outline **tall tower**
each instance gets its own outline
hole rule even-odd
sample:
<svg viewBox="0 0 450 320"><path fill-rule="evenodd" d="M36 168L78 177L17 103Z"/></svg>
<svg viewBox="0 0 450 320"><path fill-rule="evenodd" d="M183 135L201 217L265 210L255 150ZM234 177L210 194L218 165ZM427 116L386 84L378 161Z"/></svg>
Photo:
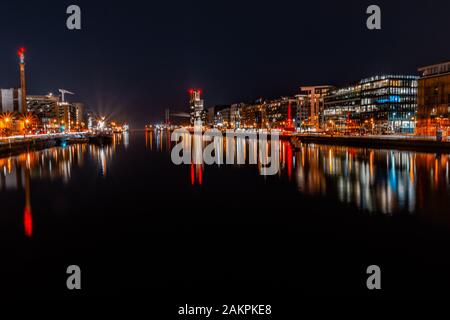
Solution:
<svg viewBox="0 0 450 320"><path fill-rule="evenodd" d="M200 121L204 122L205 118L206 118L206 114L204 110L204 102L201 98L201 93L203 92L199 89L191 89L189 90L190 100L189 102L190 106L190 121L193 126L196 121Z"/></svg>
<svg viewBox="0 0 450 320"><path fill-rule="evenodd" d="M26 97L26 91L25 70L25 58L24 53L25 55L25 50L23 47L19 49L18 54L20 61L19 60L20 72L21 92L21 108L20 112L25 114L27 112Z"/></svg>

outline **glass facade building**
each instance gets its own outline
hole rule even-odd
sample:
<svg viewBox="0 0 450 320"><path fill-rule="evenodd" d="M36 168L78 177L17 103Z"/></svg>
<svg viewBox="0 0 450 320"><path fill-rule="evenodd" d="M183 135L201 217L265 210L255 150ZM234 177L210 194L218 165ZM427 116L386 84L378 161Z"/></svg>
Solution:
<svg viewBox="0 0 450 320"><path fill-rule="evenodd" d="M382 75L363 79L355 84L333 90L324 98L324 107L322 129L329 131L335 131L349 133L354 133L357 131L361 133L383 134L390 133L413 133L415 126L417 107L417 95L418 77L410 75Z"/></svg>

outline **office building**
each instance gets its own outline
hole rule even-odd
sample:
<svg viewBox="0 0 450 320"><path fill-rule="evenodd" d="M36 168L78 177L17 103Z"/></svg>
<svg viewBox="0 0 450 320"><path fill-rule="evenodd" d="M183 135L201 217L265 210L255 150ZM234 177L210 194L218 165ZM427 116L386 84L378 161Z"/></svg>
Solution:
<svg viewBox="0 0 450 320"><path fill-rule="evenodd" d="M59 97L55 96L49 94L44 96L34 95L27 95L27 110L31 113L36 116L39 125L46 129L51 128L56 128L58 119L58 105Z"/></svg>
<svg viewBox="0 0 450 320"><path fill-rule="evenodd" d="M417 76L409 75L382 75L367 78L353 84L331 90L324 98L324 106L322 128L327 131L331 131L349 133L376 133L380 134L393 133L414 133L417 105Z"/></svg>
<svg viewBox="0 0 450 320"><path fill-rule="evenodd" d="M192 126L196 122L201 121L201 123L205 123L206 119L206 113L204 109L204 102L201 98L202 91L198 89L190 89L189 91L189 95L190 101L189 99L190 113L190 122Z"/></svg>
<svg viewBox="0 0 450 320"><path fill-rule="evenodd" d="M0 112L17 112L17 113L21 112L22 108L22 99L21 95L22 93L21 89L13 88L9 89L0 89Z"/></svg>
<svg viewBox="0 0 450 320"><path fill-rule="evenodd" d="M302 103L298 115L303 127L307 128L308 131L318 130L320 126L321 121L320 116L323 112L324 102L324 97L335 87L327 85L321 85L317 86L304 86L300 87L300 92L299 97L301 97Z"/></svg>

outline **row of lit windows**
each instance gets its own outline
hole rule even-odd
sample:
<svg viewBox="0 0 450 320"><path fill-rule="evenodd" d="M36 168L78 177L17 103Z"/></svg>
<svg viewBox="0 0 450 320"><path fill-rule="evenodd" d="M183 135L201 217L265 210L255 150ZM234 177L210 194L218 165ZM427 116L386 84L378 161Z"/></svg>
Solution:
<svg viewBox="0 0 450 320"><path fill-rule="evenodd" d="M403 94L416 95L417 93L417 88L410 88L402 87L400 88L389 88L389 93L392 94Z"/></svg>
<svg viewBox="0 0 450 320"><path fill-rule="evenodd" d="M405 95L407 96L393 95L390 95L386 96L382 96L375 98L365 98L361 99L361 105L378 104L391 104L408 103L415 104L417 100L416 96L411 96Z"/></svg>
<svg viewBox="0 0 450 320"><path fill-rule="evenodd" d="M416 100L415 98L407 96L382 96L384 97L374 98L363 98L361 101L361 105L365 105L378 104L380 105L385 104L396 104L408 102L411 102L411 104L415 104Z"/></svg>
<svg viewBox="0 0 450 320"><path fill-rule="evenodd" d="M389 94L393 94L412 95L416 95L417 93L417 88L409 87L387 87L389 88L384 88L372 91L363 91L362 94L364 96L377 96Z"/></svg>
<svg viewBox="0 0 450 320"><path fill-rule="evenodd" d="M413 81L409 80L391 80L389 83L391 87L418 87L418 81L414 80Z"/></svg>
<svg viewBox="0 0 450 320"><path fill-rule="evenodd" d="M389 80L383 80L381 81L371 82L363 84L362 86L363 90L366 90L380 88L389 86Z"/></svg>
<svg viewBox="0 0 450 320"><path fill-rule="evenodd" d="M360 112L381 111L387 111L389 110L393 112L400 111L410 112L414 112L418 109L416 104L399 104L401 105L395 104L397 105L392 105L382 106L378 105L350 106L338 106L331 108L327 108L324 110L324 114L339 112Z"/></svg>
<svg viewBox="0 0 450 320"><path fill-rule="evenodd" d="M379 80L392 79L399 79L403 80L407 79L412 80L417 80L418 78L417 76L405 75L384 75L380 76L375 76L370 78L362 79L361 82L362 84Z"/></svg>

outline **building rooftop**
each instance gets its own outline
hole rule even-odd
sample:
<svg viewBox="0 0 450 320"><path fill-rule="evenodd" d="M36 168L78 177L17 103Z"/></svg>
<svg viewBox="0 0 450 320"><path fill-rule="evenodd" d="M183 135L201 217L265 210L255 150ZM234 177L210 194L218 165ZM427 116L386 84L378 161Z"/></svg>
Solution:
<svg viewBox="0 0 450 320"><path fill-rule="evenodd" d="M389 79L405 79L414 80L419 78L418 76L412 75L376 75L371 77L362 79L362 80L358 83L363 84L376 81Z"/></svg>
<svg viewBox="0 0 450 320"><path fill-rule="evenodd" d="M419 68L418 71L421 72L423 78L424 77L433 76L448 73L450 73L450 61L449 61L441 63L427 66Z"/></svg>

